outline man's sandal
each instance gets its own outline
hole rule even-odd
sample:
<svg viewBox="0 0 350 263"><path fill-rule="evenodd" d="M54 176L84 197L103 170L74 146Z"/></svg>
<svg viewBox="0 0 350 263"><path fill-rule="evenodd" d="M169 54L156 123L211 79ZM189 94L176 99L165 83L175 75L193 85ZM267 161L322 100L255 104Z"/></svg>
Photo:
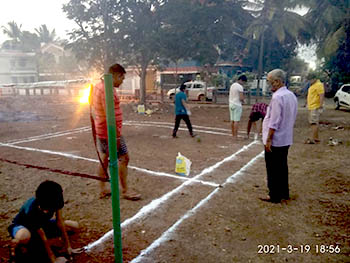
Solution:
<svg viewBox="0 0 350 263"><path fill-rule="evenodd" d="M122 193L122 198L128 200L133 201L137 201L141 199L141 195L137 193L124 193L123 195Z"/></svg>
<svg viewBox="0 0 350 263"><path fill-rule="evenodd" d="M308 138L304 143L305 144L315 144L315 141L312 140Z"/></svg>

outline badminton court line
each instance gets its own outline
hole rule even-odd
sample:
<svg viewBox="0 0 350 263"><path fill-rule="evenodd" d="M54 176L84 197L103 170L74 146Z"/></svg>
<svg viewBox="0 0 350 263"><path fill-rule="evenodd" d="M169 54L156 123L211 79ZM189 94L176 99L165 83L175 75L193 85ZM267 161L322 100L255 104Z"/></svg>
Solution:
<svg viewBox="0 0 350 263"><path fill-rule="evenodd" d="M174 195L180 192L186 186L191 184L194 180L198 180L202 176L211 172L226 162L234 160L239 154L248 150L248 149L259 142L253 141L248 145L244 146L236 152L210 167L206 168L200 173L189 180L183 183L179 186L160 197L151 201L151 202L140 209L135 215L130 218L126 219L121 225L122 229L126 228L131 224L138 221L143 219L145 217L163 204ZM88 245L83 248L88 251L101 244L112 237L113 233L113 229L112 229L99 239Z"/></svg>
<svg viewBox="0 0 350 263"><path fill-rule="evenodd" d="M241 152L245 151L253 145L258 142L254 141L247 146L245 146L238 151L232 155L219 162L212 166L204 169L201 173L196 176L192 178L185 178L188 180L181 185L175 189L161 197L155 200L152 200L152 202L144 207L136 214L133 217L126 220L122 223L122 227L126 227L134 221L139 219L139 217L143 218L142 217L154 210L163 203L174 194L179 191L185 186L193 182L198 181L197 177L198 178L205 174L209 173L224 163L233 159ZM83 157L71 154L46 150L42 150L28 147L17 146L13 145L0 143L0 146L10 147L13 148L32 151L42 152L50 154L58 155L70 158L85 160L94 162L98 162L98 160ZM113 234L113 229L107 233L101 238L93 243L85 247L88 250L96 246L100 243L104 242L104 240L109 238ZM178 178L177 176L174 177Z"/></svg>
<svg viewBox="0 0 350 263"><path fill-rule="evenodd" d="M174 127L174 123L167 122L163 122L145 121L135 121L129 120L125 122L134 123L134 122L139 123L155 124L162 125L171 125L169 126ZM212 127L202 126L196 125L192 125L193 128L207 129L210 130L222 131L231 132L231 129L222 128ZM245 133L245 131L238 131L241 133ZM184 123L183 126L185 127Z"/></svg>
<svg viewBox="0 0 350 263"><path fill-rule="evenodd" d="M84 126L86 127L82 127L70 130L63 131L52 133L51 133L40 135L29 137L22 139L12 140L5 142L8 144L18 144L22 143L35 141L53 138L72 134L85 132L90 130L92 129L88 127L90 126Z"/></svg>
<svg viewBox="0 0 350 263"><path fill-rule="evenodd" d="M227 157L221 161L209 167L204 169L201 173L192 178L181 177L175 176L176 178L180 178L186 181L176 188L159 198L151 201L150 203L139 210L139 212L132 217L127 219L121 224L122 228L128 227L132 223L143 218L148 214L153 211L159 206L164 203L173 195L178 192L182 190L182 188L194 182L199 182L205 184L204 181L198 180L198 178L213 171L213 170L217 168L224 163L236 159L237 155L247 150L252 146L259 143L257 141L253 141L248 145L243 147L239 150L233 154ZM63 156L68 158L84 160L98 163L99 161L95 159L87 158L71 154L38 149L34 148L19 146L8 144L0 143L0 146L13 148L18 149L45 153L55 155ZM98 240L84 247L87 250L89 250L103 242L111 237L113 233L113 230L111 230L108 232ZM149 169L148 172L154 174ZM134 167L128 166L132 169ZM162 173L163 176L166 173ZM141 167L137 169L142 169Z"/></svg>
<svg viewBox="0 0 350 263"><path fill-rule="evenodd" d="M86 126L75 129L46 134L20 139L7 141L6 144L17 144L41 140L48 139L56 137L68 135L76 133L86 132L91 130L90 126ZM157 127L173 129L173 123L163 122L141 121L126 121L122 124L129 126L140 126ZM206 130L223 131L230 132L230 130L228 129L212 127L193 125L194 128L207 129L205 130L196 130L196 132L208 133L210 134L230 136L230 134L210 131ZM186 128L179 127L180 130L186 130ZM246 133L243 131L239 131L239 133Z"/></svg>
<svg viewBox="0 0 350 263"><path fill-rule="evenodd" d="M184 215L176 222L156 240L148 247L146 249L142 250L140 254L130 262L135 263L144 262L145 258L147 261L147 257L158 247L163 243L171 239L171 236L184 221L192 216L194 216L197 211L211 199L220 191L220 188L216 188L205 198L200 201L195 207L190 210ZM237 178L239 176L243 173L249 168L260 158L265 154L263 150L261 153L257 155L252 159L238 171L232 175L227 179L223 185L224 186L230 183L233 183ZM150 257L149 260L153 260Z"/></svg>
<svg viewBox="0 0 350 263"><path fill-rule="evenodd" d="M44 153L52 155L56 155L66 157L66 158L82 160L87 161L99 163L99 160L95 159L88 158L80 156L67 153L40 149L28 147L20 146L9 144L0 143L0 146L5 147L13 148L21 150L31 151ZM196 180L194 180L191 178L175 175L162 172L158 172L134 166L129 165L128 167L131 169L137 170L138 171L156 176L160 176L173 178L184 181L188 181L190 180L195 182L214 187L219 187L220 185L216 183L208 181Z"/></svg>

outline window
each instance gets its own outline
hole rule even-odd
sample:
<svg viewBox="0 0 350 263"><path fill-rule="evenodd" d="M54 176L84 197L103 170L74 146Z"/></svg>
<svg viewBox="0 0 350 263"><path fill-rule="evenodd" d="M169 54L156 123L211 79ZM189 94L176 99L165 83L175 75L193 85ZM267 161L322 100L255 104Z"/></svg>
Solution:
<svg viewBox="0 0 350 263"><path fill-rule="evenodd" d="M202 85L200 84L194 84L193 88L196 89L201 89L202 87Z"/></svg>
<svg viewBox="0 0 350 263"><path fill-rule="evenodd" d="M19 66L21 67L25 67L27 63L27 59L23 58L22 57L19 61Z"/></svg>
<svg viewBox="0 0 350 263"><path fill-rule="evenodd" d="M344 92L350 93L350 86L344 86L342 89L343 93Z"/></svg>

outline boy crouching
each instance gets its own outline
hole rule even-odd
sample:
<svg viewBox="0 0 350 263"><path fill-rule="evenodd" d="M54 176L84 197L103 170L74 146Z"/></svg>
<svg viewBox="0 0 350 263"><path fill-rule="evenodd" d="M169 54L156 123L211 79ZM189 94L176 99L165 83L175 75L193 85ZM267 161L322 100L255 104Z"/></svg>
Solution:
<svg viewBox="0 0 350 263"><path fill-rule="evenodd" d="M78 223L70 220L63 221L61 208L62 209L64 205L63 192L62 188L58 183L51 181L43 181L36 190L35 196L26 201L8 229L12 238L11 257L15 258L15 262L41 262L62 263L68 260L64 257L56 257L51 248L47 238L62 236L65 243L65 248L69 258L72 254L72 250L66 229L67 228L74 230L78 228ZM53 219L54 213L56 218Z"/></svg>

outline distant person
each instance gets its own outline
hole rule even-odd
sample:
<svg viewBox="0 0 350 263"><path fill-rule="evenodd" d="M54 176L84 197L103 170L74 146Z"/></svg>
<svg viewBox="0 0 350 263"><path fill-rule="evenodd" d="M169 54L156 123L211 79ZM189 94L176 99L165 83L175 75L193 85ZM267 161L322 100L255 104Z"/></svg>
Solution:
<svg viewBox="0 0 350 263"><path fill-rule="evenodd" d="M242 104L244 101L244 92L243 85L247 82L247 78L245 75L241 75L236 82L231 85L229 95L229 105L230 115L231 125L232 135L236 140L238 136L238 132L239 124L241 118L242 112Z"/></svg>
<svg viewBox="0 0 350 263"><path fill-rule="evenodd" d="M314 72L310 72L307 78L310 82L310 88L308 89L307 100L307 104L309 112L309 123L311 126L311 139L308 139L304 142L307 144L311 144L320 143L319 134L319 124L320 114L323 112L324 94L325 93L324 86L317 77L317 76Z"/></svg>
<svg viewBox="0 0 350 263"><path fill-rule="evenodd" d="M187 103L187 97L185 93L186 85L182 84L179 89L181 91L177 93L175 97L175 125L172 134L173 138L177 138L177 132L180 125L181 120L184 120L186 124L191 137L194 137L195 135L192 128L191 122L189 116L191 113L189 109L189 107Z"/></svg>
<svg viewBox="0 0 350 263"><path fill-rule="evenodd" d="M64 205L63 192L62 188L58 183L51 181L43 181L36 190L35 196L27 200L24 204L8 229L12 238L11 255L17 262L45 262L49 261L53 263L68 262L65 257L56 257L51 249L48 239L53 237L62 236L65 243L66 252L70 257L73 252L67 233L67 228L73 230L78 228L78 223L70 220L63 220L62 213L62 209ZM55 215L55 219L51 218Z"/></svg>
<svg viewBox="0 0 350 263"><path fill-rule="evenodd" d="M251 110L248 122L247 131L247 138L249 139L251 128L253 126L256 133L255 139L258 139L262 131L262 124L263 120L265 117L268 105L266 103L258 102L253 105ZM259 130L257 127L256 122L260 120L261 118L261 122L259 126Z"/></svg>
<svg viewBox="0 0 350 263"><path fill-rule="evenodd" d="M293 130L296 118L298 105L296 96L285 87L286 73L280 69L275 69L268 73L267 77L267 81L273 93L272 98L268 107L266 115L263 122L263 142L265 149L265 158L267 174L267 183L269 191L269 198L261 198L261 200L273 203L280 203L282 199L289 200L288 171L288 151L293 142Z"/></svg>
<svg viewBox="0 0 350 263"><path fill-rule="evenodd" d="M128 172L129 155L125 139L122 134L122 124L123 120L119 97L117 95L116 90L123 82L126 72L122 66L118 64L114 64L109 69L109 73L112 74L114 90L114 108L116 124L116 134L117 138L115 138L117 147L119 166L119 177L122 190L121 197L125 199L135 201L141 199L141 195L128 188L127 180ZM106 115L105 92L104 80L103 80L93 88L92 95L92 107L94 119L94 127L96 135L96 142L102 164L99 164L98 173L100 177L105 179L109 177L107 171L109 159L108 139ZM100 184L100 198L108 197L112 192L105 182L101 181Z"/></svg>

